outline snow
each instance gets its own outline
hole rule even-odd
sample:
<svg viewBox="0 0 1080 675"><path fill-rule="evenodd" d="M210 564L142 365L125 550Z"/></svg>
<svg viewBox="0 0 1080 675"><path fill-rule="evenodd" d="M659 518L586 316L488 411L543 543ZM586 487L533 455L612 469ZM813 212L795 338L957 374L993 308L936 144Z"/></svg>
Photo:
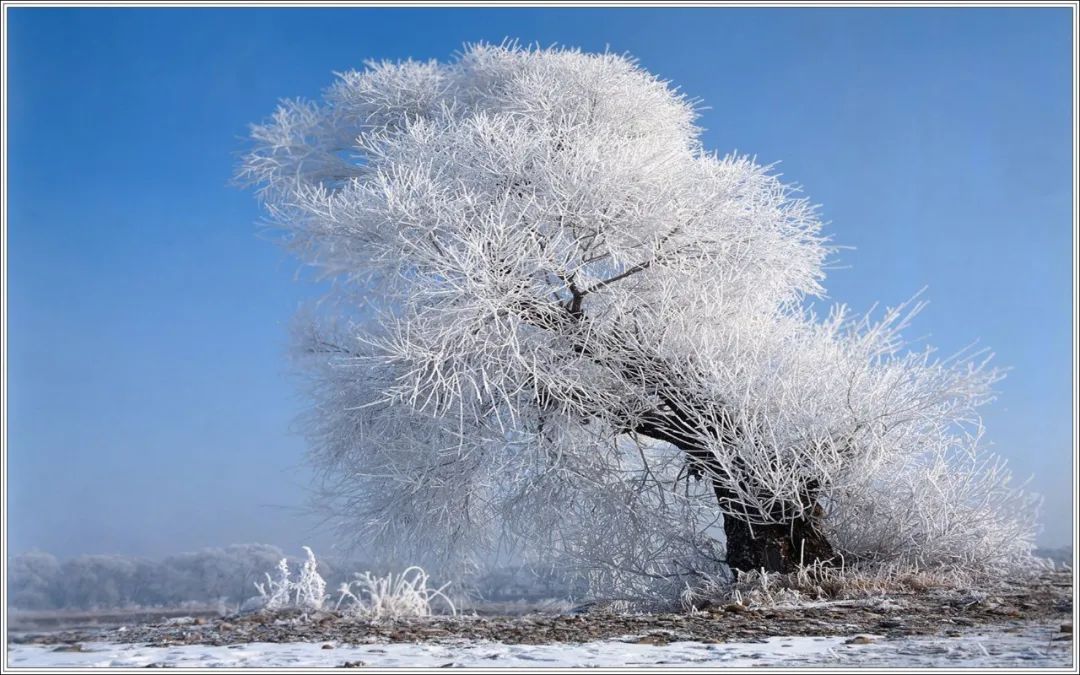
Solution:
<svg viewBox="0 0 1080 675"><path fill-rule="evenodd" d="M10 667L142 667L153 664L181 667L333 667L356 661L370 667L545 667L678 666L689 667L801 666L978 667L1063 667L1072 664L1072 642L1055 641L1047 629L1031 628L1019 632L973 631L955 638L930 637L890 640L874 635L867 644L850 644L847 637L774 637L760 643L724 643L676 642L665 645L609 640L577 644L512 645L485 641L463 641L452 643L405 643L323 647L323 643L255 643L226 646L189 645L164 647L96 642L83 643L83 651L55 651L52 645L14 645L7 656Z"/></svg>
<svg viewBox="0 0 1080 675"><path fill-rule="evenodd" d="M153 663L164 663L180 667L203 666L228 667L337 667L348 661L361 661L369 667L437 667L452 664L467 667L545 667L647 665L717 665L746 666L756 663L796 663L827 654L842 644L843 638L800 638L774 638L763 644L706 644L695 642L678 642L663 646L609 640L578 644L514 645L481 641L452 644L416 644L404 643L354 646L323 649L321 643L255 643L225 647L203 646L150 647L104 643L85 643L83 652L54 652L50 646L16 645L9 658L11 666L60 667L141 667Z"/></svg>

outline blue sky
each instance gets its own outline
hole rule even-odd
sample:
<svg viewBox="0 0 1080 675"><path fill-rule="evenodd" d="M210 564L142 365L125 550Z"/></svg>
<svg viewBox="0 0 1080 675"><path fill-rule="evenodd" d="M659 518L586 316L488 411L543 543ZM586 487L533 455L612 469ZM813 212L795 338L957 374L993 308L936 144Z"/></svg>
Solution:
<svg viewBox="0 0 1080 675"><path fill-rule="evenodd" d="M1070 540L1072 463L1071 416L1072 95L1070 14L1068 9L237 9L39 9L8 10L8 543L13 552L35 547L66 555L95 551L153 555L242 541L329 546L314 517L304 515L304 443L292 430L304 402L285 358L290 317L316 289L294 279L298 266L258 232L259 210L251 194L228 185L249 124L268 115L280 97L316 97L335 72L360 66L365 58L447 58L465 42L506 38L628 52L708 106L701 119L708 148L749 152L801 185L821 209L835 243L847 246L826 282L831 298L861 309L904 301L925 285L930 305L912 330L948 354L979 338L1011 372L985 416L991 442L1046 498L1044 544Z"/></svg>

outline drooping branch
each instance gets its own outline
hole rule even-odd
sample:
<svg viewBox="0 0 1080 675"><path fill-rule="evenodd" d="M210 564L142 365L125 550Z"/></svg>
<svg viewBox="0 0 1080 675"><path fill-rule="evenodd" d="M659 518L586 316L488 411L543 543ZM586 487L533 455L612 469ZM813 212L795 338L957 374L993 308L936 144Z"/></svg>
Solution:
<svg viewBox="0 0 1080 675"><path fill-rule="evenodd" d="M715 444L736 444L743 434L721 401L687 397L684 391L668 391L669 387L678 387L680 378L662 358L645 352L614 330L604 333L593 326L582 312L560 305L567 312L561 313L556 309L535 307L530 311L523 310L519 315L522 320L545 330L558 330L578 337L572 342L575 353L593 359L600 366L616 369L629 381L639 382L655 393L660 405L640 411L626 410L624 421L615 420L616 428L670 444L686 453L692 477L707 478L713 486L718 505L731 516L765 520L781 524L797 521L803 507L776 502L769 512L747 513L732 483L745 485L750 475L736 455L731 467L723 468L712 451ZM817 480L807 481L804 492L798 497L798 505L816 504L821 487ZM592 343L605 342L603 353L623 356L617 364L603 361ZM598 414L578 396L579 410L585 416ZM690 382L685 382L684 389L691 389ZM552 317L564 317L552 322Z"/></svg>

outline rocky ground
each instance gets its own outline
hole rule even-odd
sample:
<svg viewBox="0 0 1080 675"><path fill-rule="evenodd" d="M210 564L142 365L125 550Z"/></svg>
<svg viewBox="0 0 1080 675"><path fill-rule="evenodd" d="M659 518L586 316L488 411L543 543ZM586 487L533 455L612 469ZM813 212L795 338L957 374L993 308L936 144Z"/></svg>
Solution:
<svg viewBox="0 0 1080 675"><path fill-rule="evenodd" d="M708 644L761 642L771 637L844 636L850 644L921 637L961 638L982 627L1002 635L1029 633L1036 628L1057 652L1071 652L1073 600L1072 572L1048 572L1032 580L987 591L951 591L937 590L878 598L755 608L730 603L691 613L632 614L595 610L572 614L545 615L539 614L511 617L466 616L387 621L357 621L332 612L301 612L257 613L219 617L174 618L166 622L95 631L82 630L10 635L12 643L54 645L53 651L79 651L83 642L135 643L152 647L191 645L221 646L254 643L322 643L328 649L346 645L480 641L513 645L581 643L615 639L647 645L693 642Z"/></svg>

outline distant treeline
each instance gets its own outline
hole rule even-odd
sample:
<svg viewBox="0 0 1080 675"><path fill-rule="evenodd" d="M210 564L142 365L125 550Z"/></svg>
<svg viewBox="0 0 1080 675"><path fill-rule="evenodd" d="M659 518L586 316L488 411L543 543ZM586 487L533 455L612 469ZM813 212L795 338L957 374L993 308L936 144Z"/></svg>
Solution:
<svg viewBox="0 0 1080 675"><path fill-rule="evenodd" d="M265 581L265 572L275 573L278 562L286 556L295 571L302 562L302 556L287 556L277 546L262 544L239 544L180 554L156 560L118 555L84 555L61 561L49 553L31 552L12 557L7 562L7 602L9 607L26 610L73 609L104 609L142 607L170 607L223 603L228 610L234 610L246 600L258 594L253 583ZM569 589L552 575L542 575L523 567L501 567L479 576L471 590L479 597L495 600L508 600L565 597ZM353 578L354 573L370 570L385 573L361 561L327 558L319 555L318 568L333 599L340 584Z"/></svg>
<svg viewBox="0 0 1080 675"><path fill-rule="evenodd" d="M1059 565L1072 565L1073 555L1073 549L1071 545L1053 548L1045 547L1035 549L1035 555L1052 561Z"/></svg>
<svg viewBox="0 0 1080 675"><path fill-rule="evenodd" d="M236 605L257 594L254 582L264 580L264 573L273 572L279 560L286 556L279 547L262 544L238 544L226 547L179 554L156 560L116 555L82 555L62 562L47 552L31 552L12 557L8 562L8 605L18 609L107 608L143 606L176 606L184 604L225 602ZM320 573L327 579L329 588L334 588L357 568L337 570L331 562L320 560Z"/></svg>

